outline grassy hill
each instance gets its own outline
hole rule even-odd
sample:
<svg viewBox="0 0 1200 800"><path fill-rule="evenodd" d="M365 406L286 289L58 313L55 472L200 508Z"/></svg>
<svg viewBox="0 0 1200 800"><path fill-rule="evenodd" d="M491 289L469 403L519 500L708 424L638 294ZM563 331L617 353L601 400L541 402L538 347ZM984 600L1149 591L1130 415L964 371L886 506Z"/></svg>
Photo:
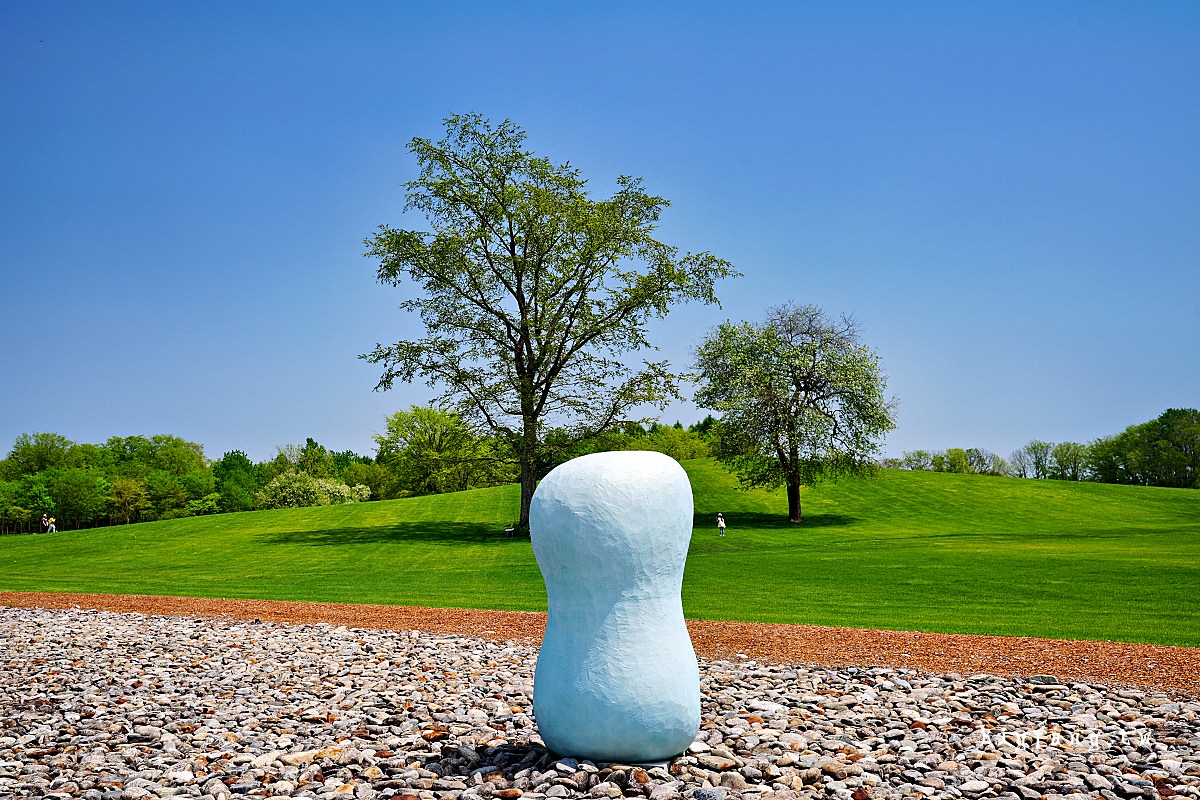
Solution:
<svg viewBox="0 0 1200 800"><path fill-rule="evenodd" d="M1200 492L885 470L879 479L822 485L804 492L805 524L789 525L783 493L739 492L733 479L709 460L686 462L696 500L696 521L684 585L685 612L689 617L935 631L1103 639L1200 646ZM103 592L543 610L546 597L528 540L505 538L501 529L517 515L518 488L512 486L448 495L324 508L253 512L40 536L0 537L0 590ZM728 536L718 539L712 518L721 510L729 523Z"/></svg>

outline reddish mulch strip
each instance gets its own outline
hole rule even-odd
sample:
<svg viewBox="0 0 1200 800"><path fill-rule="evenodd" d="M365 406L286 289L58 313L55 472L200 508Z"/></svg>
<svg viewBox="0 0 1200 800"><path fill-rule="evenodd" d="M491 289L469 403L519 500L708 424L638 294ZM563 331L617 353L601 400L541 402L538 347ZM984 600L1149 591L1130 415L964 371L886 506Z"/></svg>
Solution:
<svg viewBox="0 0 1200 800"><path fill-rule="evenodd" d="M795 662L834 668L865 665L915 669L931 673L992 674L1009 677L1051 674L1066 682L1075 681L1158 690L1177 695L1200 696L1200 648L994 636L904 632L808 626L689 620L688 625L697 654L709 660L748 658L766 662ZM351 627L470 634L498 640L514 639L536 644L544 633L545 613L369 605L120 595L0 592L0 606L60 609L77 607L108 611L181 616L220 617L286 623L326 623Z"/></svg>

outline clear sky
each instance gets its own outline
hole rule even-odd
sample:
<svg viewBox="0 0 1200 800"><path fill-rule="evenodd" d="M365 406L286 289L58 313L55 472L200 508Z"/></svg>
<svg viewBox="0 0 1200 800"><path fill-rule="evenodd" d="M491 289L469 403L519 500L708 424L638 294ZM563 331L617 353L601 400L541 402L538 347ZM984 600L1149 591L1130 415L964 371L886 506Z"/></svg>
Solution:
<svg viewBox="0 0 1200 800"><path fill-rule="evenodd" d="M203 443L212 458L236 447L258 460L310 435L330 448L372 454L386 414L433 396L421 382L373 394L378 369L355 356L420 330L397 310L401 291L377 284L362 242L380 223L421 228L422 219L403 216L403 183L417 172L405 145L414 136L440 138L444 116L471 111L520 124L536 152L581 168L597 195L608 195L621 172L643 177L649 190L670 199L660 237L687 250L707 250L733 262L745 277L718 286L723 308L681 307L653 330L664 354L682 368L699 338L721 319L759 319L767 307L788 300L854 316L881 357L902 405L884 452L977 446L1005 456L1032 438L1085 441L1200 401L1200 9L1196 2L632 3L492 2L6 2L0 10L0 454L23 432L52 431L88 443L119 435L169 433ZM668 409L666 421L694 422L704 414L685 402Z"/></svg>

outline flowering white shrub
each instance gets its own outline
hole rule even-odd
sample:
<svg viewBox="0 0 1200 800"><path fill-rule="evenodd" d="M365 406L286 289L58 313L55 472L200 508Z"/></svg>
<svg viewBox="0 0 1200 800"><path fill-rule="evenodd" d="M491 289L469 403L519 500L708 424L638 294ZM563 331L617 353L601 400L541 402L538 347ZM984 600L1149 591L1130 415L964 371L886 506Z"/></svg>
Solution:
<svg viewBox="0 0 1200 800"><path fill-rule="evenodd" d="M349 486L326 479L318 478L302 472L288 472L279 475L257 493L255 505L257 509L268 509L294 507L308 507L350 503L364 501L370 497L370 489L364 485Z"/></svg>
<svg viewBox="0 0 1200 800"><path fill-rule="evenodd" d="M368 486L362 485L348 486L344 484L317 478L318 483L327 491L329 498L327 504L342 504L366 501L370 498L371 491Z"/></svg>

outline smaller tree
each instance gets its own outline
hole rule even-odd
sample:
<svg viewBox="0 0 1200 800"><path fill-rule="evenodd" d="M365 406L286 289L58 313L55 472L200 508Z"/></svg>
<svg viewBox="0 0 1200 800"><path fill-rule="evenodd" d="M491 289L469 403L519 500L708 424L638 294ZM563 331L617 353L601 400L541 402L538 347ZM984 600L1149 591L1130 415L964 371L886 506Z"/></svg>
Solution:
<svg viewBox="0 0 1200 800"><path fill-rule="evenodd" d="M1088 461L1088 449L1086 445L1074 442L1062 442L1054 445L1051 450L1049 469L1049 477L1059 480L1080 481L1084 479Z"/></svg>
<svg viewBox="0 0 1200 800"><path fill-rule="evenodd" d="M694 433L707 442L713 429L718 420L711 414L707 414L704 419L692 425L688 426L688 431Z"/></svg>
<svg viewBox="0 0 1200 800"><path fill-rule="evenodd" d="M886 377L880 369L878 355L859 341L857 323L845 316L833 320L816 306L783 306L769 310L764 323L723 323L697 347L695 364L698 374L697 405L720 412L713 450L717 459L737 474L743 486L786 486L790 521L802 522L800 487L839 476L874 474L880 438L895 427L893 414L897 401L885 399Z"/></svg>
<svg viewBox="0 0 1200 800"><path fill-rule="evenodd" d="M348 485L365 485L370 491L372 499L379 500L389 498L392 485L395 483L395 477L387 467L376 461L351 461L345 468L342 475L344 482Z"/></svg>
<svg viewBox="0 0 1200 800"><path fill-rule="evenodd" d="M190 498L180 482L179 476L162 469L152 469L148 470L145 477L147 489L152 507L153 519L169 519L185 515L183 510Z"/></svg>
<svg viewBox="0 0 1200 800"><path fill-rule="evenodd" d="M91 527L106 508L111 485L101 477L83 469L73 468L71 469L50 471L48 486L60 523L58 527L62 530L69 526L74 528Z"/></svg>
<svg viewBox="0 0 1200 800"><path fill-rule="evenodd" d="M215 489L219 496L219 504L223 512L250 511L254 506L254 495L258 488L258 469L246 454L238 449L226 453L213 464L212 471Z"/></svg>
<svg viewBox="0 0 1200 800"><path fill-rule="evenodd" d="M345 476L348 470L353 466L375 465L372 457L361 456L351 450L330 453L333 464L335 476L348 485L353 485L362 481L354 481Z"/></svg>
<svg viewBox="0 0 1200 800"><path fill-rule="evenodd" d="M1022 478L1029 478L1032 474L1032 461L1026 448L1022 447L1014 451L1009 458L1008 465L1007 474L1013 477Z"/></svg>
<svg viewBox="0 0 1200 800"><path fill-rule="evenodd" d="M29 510L19 505L16 500L17 490L17 482L10 482L0 479L0 535L24 530L24 524L30 513Z"/></svg>
<svg viewBox="0 0 1200 800"><path fill-rule="evenodd" d="M297 469L318 478L331 479L335 477L337 472L335 462L332 454L312 437L308 437L304 446L299 452L297 463Z"/></svg>
<svg viewBox="0 0 1200 800"><path fill-rule="evenodd" d="M629 449L640 450L650 450L663 453L679 461L703 457L709 455L710 449L707 443L696 433L685 429L681 426L664 426L655 424L646 436L630 442Z"/></svg>
<svg viewBox="0 0 1200 800"><path fill-rule="evenodd" d="M64 469L81 466L79 455L75 450L76 444L62 435L52 433L19 434L7 457L0 464L3 469L3 477L15 480L26 475L31 475L54 469Z"/></svg>
<svg viewBox="0 0 1200 800"><path fill-rule="evenodd" d="M993 476L1001 476L1006 474L1008 467L1007 462L1002 458L982 448L968 448L964 452L967 461L969 474L975 474Z"/></svg>
<svg viewBox="0 0 1200 800"><path fill-rule="evenodd" d="M28 510L30 517L35 518L42 514L47 514L54 511L55 505L47 485L48 477L46 472L35 474L27 474L17 481L14 493L14 501L17 506Z"/></svg>
<svg viewBox="0 0 1200 800"><path fill-rule="evenodd" d="M327 449L309 436L303 446L288 444L277 448L276 456L269 464L270 478L288 472L300 472L322 479L330 479L335 477L336 471L334 459Z"/></svg>
<svg viewBox="0 0 1200 800"><path fill-rule="evenodd" d="M395 475L398 487L406 494L419 495L459 491L507 482L512 476L511 461L496 452L492 442L480 436L456 413L442 409L414 405L407 411L397 411L386 419L386 433L374 436L378 445L377 461L385 466Z"/></svg>
<svg viewBox="0 0 1200 800"><path fill-rule="evenodd" d="M901 464L904 469L919 471L928 471L932 470L932 455L927 451L923 450L903 451Z"/></svg>
<svg viewBox="0 0 1200 800"><path fill-rule="evenodd" d="M948 448L945 452L945 472L959 474L974 474L975 471L973 462L968 451L961 448Z"/></svg>
<svg viewBox="0 0 1200 800"><path fill-rule="evenodd" d="M107 502L110 518L114 521L119 521L125 524L129 524L151 508L150 498L144 480L136 477L114 476L111 482L111 488Z"/></svg>
<svg viewBox="0 0 1200 800"><path fill-rule="evenodd" d="M983 470L983 474L994 476L1004 476L1008 475L1009 469L1008 462L1000 456L983 450L983 455L987 467Z"/></svg>
<svg viewBox="0 0 1200 800"><path fill-rule="evenodd" d="M33 512L14 504L7 504L0 508L0 532L6 533L13 532L25 533Z"/></svg>
<svg viewBox="0 0 1200 800"><path fill-rule="evenodd" d="M1039 440L1033 440L1024 446L1029 465L1030 477L1037 479L1047 479L1050 475L1051 463L1052 443Z"/></svg>

